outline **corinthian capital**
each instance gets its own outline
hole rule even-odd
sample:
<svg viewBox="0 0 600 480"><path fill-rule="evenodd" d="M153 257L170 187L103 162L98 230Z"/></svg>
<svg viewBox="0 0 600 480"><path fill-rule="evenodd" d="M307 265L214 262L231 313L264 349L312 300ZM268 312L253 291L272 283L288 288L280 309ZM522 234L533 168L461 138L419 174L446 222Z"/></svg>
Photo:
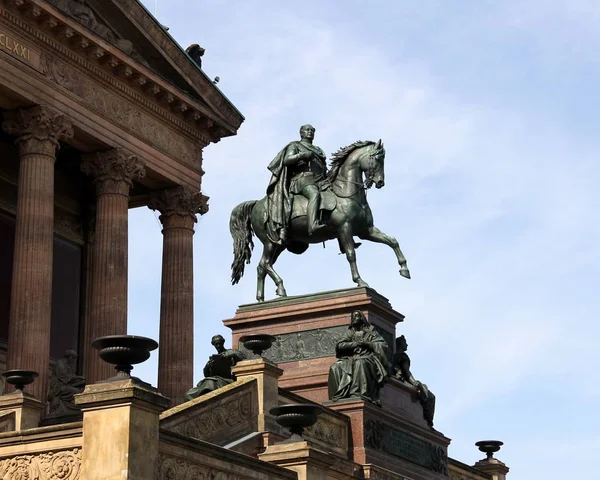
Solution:
<svg viewBox="0 0 600 480"><path fill-rule="evenodd" d="M172 189L152 193L149 198L148 207L161 213L160 219L165 229L172 228L182 228L193 229L193 225L197 222L196 214L202 215L208 212L208 197L204 195L198 190L193 189L189 187L180 186Z"/></svg>
<svg viewBox="0 0 600 480"><path fill-rule="evenodd" d="M19 147L21 155L36 154L54 157L59 146L59 142L73 137L72 123L61 114L45 106L36 106L31 108L8 112L4 113L3 129L7 134L18 137L16 142Z"/></svg>
<svg viewBox="0 0 600 480"><path fill-rule="evenodd" d="M84 174L92 176L96 185L98 195L105 194L119 194L128 196L134 180L138 180L144 177L146 173L144 162L128 152L122 149L114 149L108 151L95 153L84 156L81 166L81 170Z"/></svg>

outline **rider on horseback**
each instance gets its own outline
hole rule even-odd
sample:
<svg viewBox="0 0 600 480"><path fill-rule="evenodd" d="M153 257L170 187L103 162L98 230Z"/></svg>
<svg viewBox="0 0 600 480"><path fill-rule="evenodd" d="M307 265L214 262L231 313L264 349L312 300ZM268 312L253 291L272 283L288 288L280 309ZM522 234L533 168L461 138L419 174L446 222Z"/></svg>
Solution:
<svg viewBox="0 0 600 480"><path fill-rule="evenodd" d="M267 223L269 235L273 241L279 244L284 244L287 239L287 229L292 208L293 195L303 195L308 201L307 213L308 219L308 234L311 235L324 224L319 220L319 214L321 199L321 192L330 186L327 175L326 157L322 149L313 144L315 129L310 125L303 125L300 129L301 140L291 142L282 150L278 154L268 167L273 174L267 189L267 210L268 214Z"/></svg>

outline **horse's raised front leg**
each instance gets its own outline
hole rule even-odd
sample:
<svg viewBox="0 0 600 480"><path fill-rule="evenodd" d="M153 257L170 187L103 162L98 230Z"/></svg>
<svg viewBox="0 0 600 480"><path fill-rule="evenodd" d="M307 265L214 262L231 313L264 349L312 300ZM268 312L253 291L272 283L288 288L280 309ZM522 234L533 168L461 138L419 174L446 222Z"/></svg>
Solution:
<svg viewBox="0 0 600 480"><path fill-rule="evenodd" d="M280 246L274 244L269 242L263 246L263 253L261 258L257 267L257 293L256 297L258 302L264 302L264 281L267 273L277 286L276 294L279 296L287 296L282 280L273 268L273 265L283 250Z"/></svg>
<svg viewBox="0 0 600 480"><path fill-rule="evenodd" d="M372 226L366 235L359 235L360 238L363 239L378 243L382 243L391 247L396 255L400 267L400 274L404 277L410 279L410 273L407 267L407 262L402 252L396 239L384 233L377 228Z"/></svg>
<svg viewBox="0 0 600 480"><path fill-rule="evenodd" d="M349 228L343 228L338 231L338 239L340 246L350 265L351 272L353 281L357 284L358 287L368 287L367 283L363 281L359 274L356 262L355 245L353 236Z"/></svg>

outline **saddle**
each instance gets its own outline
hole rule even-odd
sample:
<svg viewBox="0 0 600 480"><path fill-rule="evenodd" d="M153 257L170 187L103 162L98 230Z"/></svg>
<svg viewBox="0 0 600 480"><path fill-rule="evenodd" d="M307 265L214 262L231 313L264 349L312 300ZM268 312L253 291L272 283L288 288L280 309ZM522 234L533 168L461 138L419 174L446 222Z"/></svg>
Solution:
<svg viewBox="0 0 600 480"><path fill-rule="evenodd" d="M307 215L307 209L308 201L303 195L293 195L291 219ZM321 196L320 211L333 211L337 204L336 195L329 189L320 192Z"/></svg>

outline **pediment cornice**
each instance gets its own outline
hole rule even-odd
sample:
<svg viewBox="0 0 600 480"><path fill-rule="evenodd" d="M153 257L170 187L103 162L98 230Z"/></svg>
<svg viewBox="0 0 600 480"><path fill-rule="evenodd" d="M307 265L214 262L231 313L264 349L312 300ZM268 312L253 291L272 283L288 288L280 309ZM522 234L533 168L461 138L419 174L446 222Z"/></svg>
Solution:
<svg viewBox="0 0 600 480"><path fill-rule="evenodd" d="M180 89L125 52L86 27L60 9L44 0L0 0L0 15L29 35L31 39L48 46L62 55L71 62L87 71L90 76L106 82L121 95L125 95L171 123L204 146L211 142L218 142L221 137L235 134L238 127L223 118L222 114L211 107L208 103L194 97Z"/></svg>

